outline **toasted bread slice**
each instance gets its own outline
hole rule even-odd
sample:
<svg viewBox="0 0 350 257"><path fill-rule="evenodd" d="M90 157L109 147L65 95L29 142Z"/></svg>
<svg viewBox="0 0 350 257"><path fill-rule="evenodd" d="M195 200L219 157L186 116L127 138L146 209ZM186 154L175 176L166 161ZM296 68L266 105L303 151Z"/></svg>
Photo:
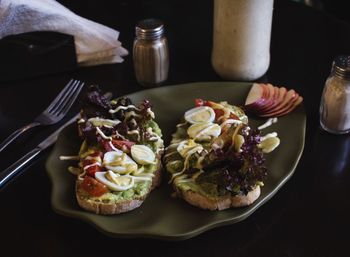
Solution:
<svg viewBox="0 0 350 257"><path fill-rule="evenodd" d="M267 140L275 139L279 142L276 133L272 133L261 141L260 131L256 129L251 129L248 124L248 118L240 107L231 105L224 101L220 102L207 101L202 99L195 99L196 107L187 110L172 135L172 139L164 154L164 163L176 194L180 198L182 198L190 204L203 209L212 210L220 210L251 205L258 199L261 193L260 188L266 178L268 171L265 165L265 159L263 153L267 153ZM277 147L278 143L272 146Z"/></svg>
<svg viewBox="0 0 350 257"><path fill-rule="evenodd" d="M110 215L122 213L130 211L139 207L144 201L152 190L156 187L160 185L161 180L161 176L162 166L159 160L157 169L154 173L154 178L153 176L152 183L146 193L141 196L135 197L131 199L124 199L116 201L105 202L89 197L87 197L85 193L80 189L81 180L76 180L76 198L79 205L84 209L88 211L93 212L97 214Z"/></svg>
<svg viewBox="0 0 350 257"><path fill-rule="evenodd" d="M241 194L241 195L232 196L228 195L214 198L203 195L201 193L190 190L185 190L187 191L182 190L174 185L175 190L177 195L182 198L190 204L198 207L203 209L214 210L222 210L227 209L233 207L241 207L250 205L258 199L261 193L260 186L256 186L255 188L246 195Z"/></svg>
<svg viewBox="0 0 350 257"><path fill-rule="evenodd" d="M91 86L85 97L80 114L80 118L77 122L79 134L82 140L81 146L78 155L72 157L79 160L77 167L70 167L69 171L76 175L75 196L79 205L85 210L99 214L117 214L132 210L140 206L149 194L160 182L162 165L161 160L164 148L161 130L155 120L155 115L148 100L144 100L135 107L130 98L124 97L111 100L106 98L97 86Z"/></svg>

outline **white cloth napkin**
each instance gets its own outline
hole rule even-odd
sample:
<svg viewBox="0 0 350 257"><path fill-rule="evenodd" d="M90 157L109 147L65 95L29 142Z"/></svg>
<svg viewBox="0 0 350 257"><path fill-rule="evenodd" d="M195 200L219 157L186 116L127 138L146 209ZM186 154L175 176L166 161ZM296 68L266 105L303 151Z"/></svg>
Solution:
<svg viewBox="0 0 350 257"><path fill-rule="evenodd" d="M121 46L121 42L118 41L119 32L108 27L89 20L77 15L59 3L54 0L0 0L0 38L10 35L34 31L56 31L74 36L78 65L85 66L112 63L118 63L123 62L122 56L128 55L128 51Z"/></svg>

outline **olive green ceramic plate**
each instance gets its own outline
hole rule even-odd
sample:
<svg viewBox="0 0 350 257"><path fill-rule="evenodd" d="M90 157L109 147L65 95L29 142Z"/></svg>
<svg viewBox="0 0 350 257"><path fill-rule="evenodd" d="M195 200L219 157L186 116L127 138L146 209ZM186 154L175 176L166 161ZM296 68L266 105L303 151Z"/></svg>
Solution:
<svg viewBox="0 0 350 257"><path fill-rule="evenodd" d="M102 216L83 211L76 203L74 189L75 177L67 171L68 165L75 164L59 160L59 155L75 155L78 151L80 142L76 131L76 126L72 125L64 130L59 137L55 146L47 161L47 171L52 181L52 205L55 211L63 215L81 219L93 225L99 230L112 237L144 237L168 240L181 240L190 238L215 227L232 224L241 221L249 216L263 204L267 202L292 175L303 151L306 119L303 107L299 107L292 113L280 118L278 123L262 132L267 133L276 130L281 140L281 144L275 151L267 155L267 165L271 172L263 188L260 198L252 205L248 207L231 209L222 211L205 211L192 206L180 199L175 199L171 197L172 190L165 179L160 187L152 192L140 208L128 213L112 216ZM225 100L233 104L239 105L243 104L252 83L214 82L208 83L195 83L164 87L137 92L128 96L136 103L148 98L153 105L157 121L162 129L166 144L168 143L177 123L185 111L193 107L195 98L209 99L214 101ZM251 118L250 123L253 127L265 121Z"/></svg>

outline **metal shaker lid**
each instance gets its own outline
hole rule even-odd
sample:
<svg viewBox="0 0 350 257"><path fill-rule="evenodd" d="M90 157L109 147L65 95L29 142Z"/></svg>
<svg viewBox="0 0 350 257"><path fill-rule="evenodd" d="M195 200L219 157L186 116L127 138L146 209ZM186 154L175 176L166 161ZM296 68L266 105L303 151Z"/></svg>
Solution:
<svg viewBox="0 0 350 257"><path fill-rule="evenodd" d="M336 57L333 62L332 69L335 75L345 78L350 79L350 56L345 55L341 55Z"/></svg>
<svg viewBox="0 0 350 257"><path fill-rule="evenodd" d="M135 29L136 33L136 36L141 39L156 39L162 37L164 33L164 26L163 22L157 19L146 19L139 22L138 23Z"/></svg>

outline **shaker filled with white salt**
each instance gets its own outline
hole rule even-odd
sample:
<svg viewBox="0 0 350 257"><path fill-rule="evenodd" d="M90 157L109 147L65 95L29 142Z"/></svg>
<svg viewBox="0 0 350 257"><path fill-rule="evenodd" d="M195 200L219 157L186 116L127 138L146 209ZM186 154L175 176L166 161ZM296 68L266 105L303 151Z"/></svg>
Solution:
<svg viewBox="0 0 350 257"><path fill-rule="evenodd" d="M344 134L350 132L350 56L337 56L333 62L331 72L325 83L320 106L320 123L322 128L327 131L334 134Z"/></svg>

